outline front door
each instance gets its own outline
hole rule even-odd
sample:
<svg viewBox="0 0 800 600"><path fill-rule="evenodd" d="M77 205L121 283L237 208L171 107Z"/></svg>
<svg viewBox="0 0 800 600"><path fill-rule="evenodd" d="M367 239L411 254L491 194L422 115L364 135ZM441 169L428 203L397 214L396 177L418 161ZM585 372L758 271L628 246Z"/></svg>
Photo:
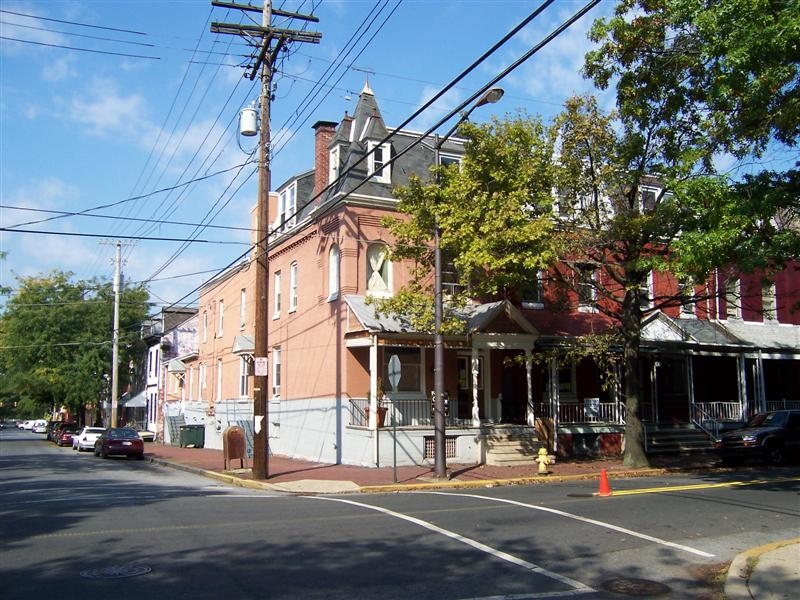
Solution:
<svg viewBox="0 0 800 600"><path fill-rule="evenodd" d="M468 355L460 355L457 357L458 373L457 411L455 415L450 415L466 424L471 423L473 416L472 414L475 384L477 384L478 409L479 419L485 418L484 397L484 365L482 356L477 358L478 364L477 381L475 381L472 366L472 357Z"/></svg>
<svg viewBox="0 0 800 600"><path fill-rule="evenodd" d="M662 357L656 369L656 399L658 414L658 422L663 423L675 422L680 423L688 423L690 419L689 411L690 407L688 371L688 363L686 357Z"/></svg>

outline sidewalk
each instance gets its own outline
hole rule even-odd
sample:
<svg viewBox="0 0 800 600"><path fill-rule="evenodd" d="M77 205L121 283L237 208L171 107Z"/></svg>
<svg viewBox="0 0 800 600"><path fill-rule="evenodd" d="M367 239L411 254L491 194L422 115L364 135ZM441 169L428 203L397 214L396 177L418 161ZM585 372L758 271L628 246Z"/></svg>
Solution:
<svg viewBox="0 0 800 600"><path fill-rule="evenodd" d="M618 459L557 460L547 475L538 475L538 466L534 463L530 466L448 465L448 481L437 481L431 467L406 466L373 468L316 463L275 456L269 458L267 481L254 481L252 477L252 463L247 459L245 468L239 468L239 461L232 462L231 470L225 471L222 451L203 448L183 448L148 442L145 447L147 457L151 462L199 474L235 485L300 494L363 492L387 492L430 488L479 487L498 485L531 484L576 480L599 480L603 468L610 478L650 476L699 470L705 472L718 468L718 459L712 455L651 457L651 469L629 469ZM778 600L795 598L800 585L800 537L750 549L737 556L729 567L725 584L725 600Z"/></svg>

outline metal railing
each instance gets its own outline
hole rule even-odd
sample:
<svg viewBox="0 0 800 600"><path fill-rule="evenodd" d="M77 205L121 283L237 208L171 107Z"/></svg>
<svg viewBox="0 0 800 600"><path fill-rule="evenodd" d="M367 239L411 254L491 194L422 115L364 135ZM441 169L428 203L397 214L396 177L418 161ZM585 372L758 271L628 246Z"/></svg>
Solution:
<svg viewBox="0 0 800 600"><path fill-rule="evenodd" d="M767 401L767 410L770 411L780 410L795 409L800 409L800 400L792 400L782 399L777 401Z"/></svg>
<svg viewBox="0 0 800 600"><path fill-rule="evenodd" d="M720 426L719 420L706 409L703 405L708 404L716 404L714 403L693 403L690 409L690 421L696 426L702 430L714 440L719 440Z"/></svg>
<svg viewBox="0 0 800 600"><path fill-rule="evenodd" d="M429 400L417 398L415 399L389 399L381 402L380 408L386 409L383 426L388 427L394 426L393 418L397 418L396 427L410 427L431 428L435 425L431 412L431 404ZM369 427L369 398L350 398L350 416L349 425L355 427ZM467 418L459 418L457 405L451 398L449 408L449 414L446 419L446 427L472 427L471 415Z"/></svg>
<svg viewBox="0 0 800 600"><path fill-rule="evenodd" d="M586 423L602 423L625 424L625 407L623 403L613 402L594 403L589 411L584 403L563 403L558 406L558 421L560 425ZM550 403L534 403L534 416L541 418L550 418L552 414Z"/></svg>
<svg viewBox="0 0 800 600"><path fill-rule="evenodd" d="M694 404L705 415L718 421L741 421L745 419L742 413L743 407L741 403L737 402L698 402Z"/></svg>

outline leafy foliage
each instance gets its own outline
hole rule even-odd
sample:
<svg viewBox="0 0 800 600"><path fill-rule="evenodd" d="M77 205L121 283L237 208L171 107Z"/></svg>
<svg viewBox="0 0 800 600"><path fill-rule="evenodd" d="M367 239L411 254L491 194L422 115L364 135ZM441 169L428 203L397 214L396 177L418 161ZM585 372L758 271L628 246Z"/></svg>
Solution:
<svg viewBox="0 0 800 600"><path fill-rule="evenodd" d="M0 372L4 374L2 386L6 393L15 397L22 412L38 415L65 407L73 414L81 414L85 406L95 405L108 396L108 379L111 372L114 296L111 284L94 280L73 282L70 273L55 271L46 276L18 278L18 293L8 300L0 321ZM140 325L147 315L147 291L138 287L124 287L120 299L120 366L140 357L143 350L138 334ZM127 382L128 368L119 368L121 390Z"/></svg>

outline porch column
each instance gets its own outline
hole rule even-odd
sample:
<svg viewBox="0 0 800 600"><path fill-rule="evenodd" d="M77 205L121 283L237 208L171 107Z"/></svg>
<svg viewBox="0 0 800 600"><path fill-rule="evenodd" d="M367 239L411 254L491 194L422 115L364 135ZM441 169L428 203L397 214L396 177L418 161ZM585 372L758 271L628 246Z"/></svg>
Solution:
<svg viewBox="0 0 800 600"><path fill-rule="evenodd" d="M479 354L477 348L473 347L472 350L471 360L472 374L472 425L476 427L480 426L479 395L478 385L480 361L479 360Z"/></svg>
<svg viewBox="0 0 800 600"><path fill-rule="evenodd" d="M549 368L550 388L549 397L551 413L553 425L553 452L557 454L558 445L559 411L560 405L558 379L558 365L557 358L553 357L549 363Z"/></svg>
<svg viewBox="0 0 800 600"><path fill-rule="evenodd" d="M535 426L535 415L533 399L532 378L532 352L525 348L525 359L527 388L527 400L526 421L529 426Z"/></svg>
<svg viewBox="0 0 800 600"><path fill-rule="evenodd" d="M737 360L737 367L738 391L740 410L739 420L746 420L749 413L748 406L748 401L746 389L746 360L744 354L740 354Z"/></svg>
<svg viewBox="0 0 800 600"><path fill-rule="evenodd" d="M369 419L368 426L370 430L376 429L377 421L377 389L378 367L378 341L377 336L373 336L372 342L369 353L369 375L370 379L369 392Z"/></svg>

